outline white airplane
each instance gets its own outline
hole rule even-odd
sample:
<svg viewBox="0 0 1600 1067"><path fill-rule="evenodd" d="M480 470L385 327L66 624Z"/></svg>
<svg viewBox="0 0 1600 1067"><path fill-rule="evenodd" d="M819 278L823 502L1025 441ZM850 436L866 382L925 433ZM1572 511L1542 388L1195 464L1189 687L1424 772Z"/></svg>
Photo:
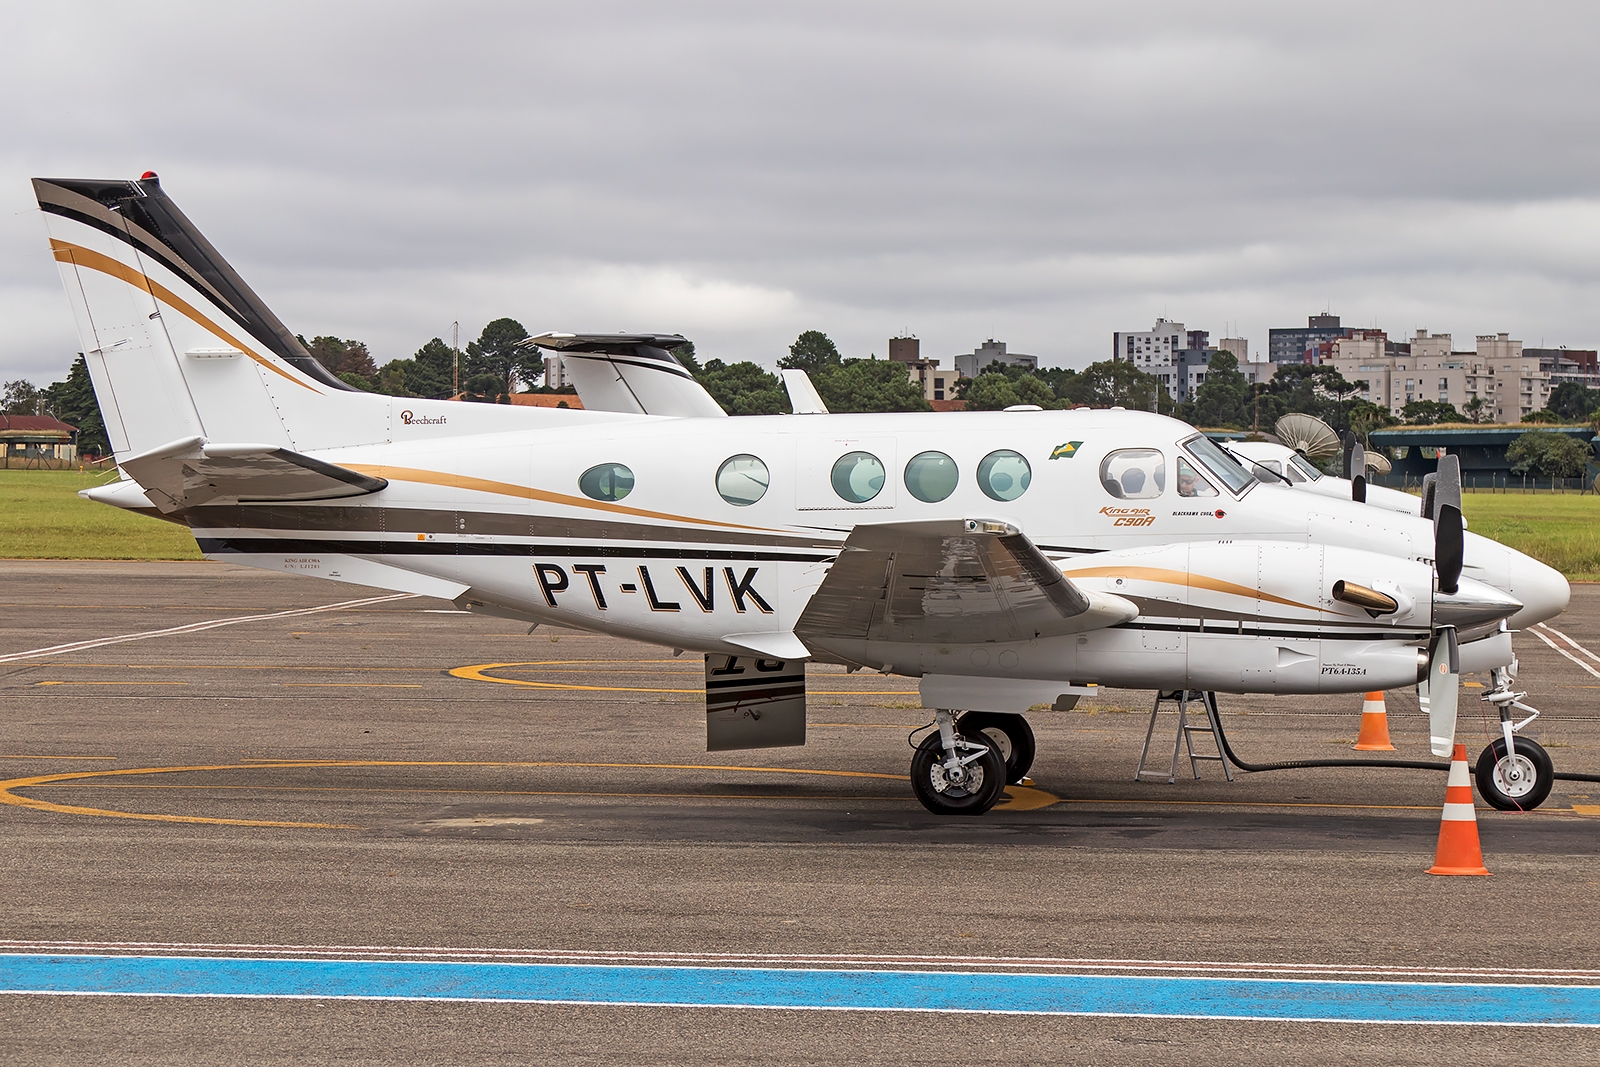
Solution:
<svg viewBox="0 0 1600 1067"><path fill-rule="evenodd" d="M915 677L937 724L912 759L913 790L935 813L981 814L1027 770L1034 744L1023 713L1042 705L1067 708L1093 684L1163 690L1296 694L1419 688L1429 697L1433 751L1451 752L1460 672L1495 670L1496 691L1514 703L1511 629L1559 615L1570 594L1563 576L1533 559L1462 530L1458 484L1444 470L1432 519L1263 483L1190 425L1152 414L1117 410L935 414L828 414L803 374L784 374L797 415L730 419L671 354L681 336L544 334L530 343L561 354L585 408L565 410L395 398L351 390L316 363L147 174L140 181L38 180L34 183L123 480L84 495L189 526L208 558L450 599L470 610L606 633L705 654L710 750L803 744L807 660ZM1549 761L1502 706L1504 749L1484 763L1500 801L1531 808L1549 791Z"/></svg>
<svg viewBox="0 0 1600 1067"><path fill-rule="evenodd" d="M1276 480L1307 492L1348 500L1357 500L1370 505L1409 514L1427 514L1427 502L1405 492L1366 483L1364 475L1359 488L1354 479L1325 473L1295 450L1282 445L1264 441L1228 442L1226 449L1248 469L1259 475L1261 467L1271 476L1264 480ZM1354 458L1353 450L1347 457L1347 461Z"/></svg>

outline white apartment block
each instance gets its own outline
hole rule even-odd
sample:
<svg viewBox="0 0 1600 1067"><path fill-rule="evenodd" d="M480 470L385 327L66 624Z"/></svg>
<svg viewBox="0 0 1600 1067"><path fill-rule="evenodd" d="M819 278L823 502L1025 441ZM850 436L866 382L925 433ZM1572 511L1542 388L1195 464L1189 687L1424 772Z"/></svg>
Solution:
<svg viewBox="0 0 1600 1067"><path fill-rule="evenodd" d="M1379 331L1355 331L1351 337L1335 340L1330 362L1348 381L1365 383L1359 396L1400 416L1408 403L1419 401L1447 402L1463 413L1468 403L1482 398L1490 421L1516 424L1527 414L1547 406L1551 389L1549 372L1541 370L1537 359L1523 359L1521 341L1513 340L1505 333L1477 336L1475 352L1452 351L1452 336L1419 330L1409 343L1409 353L1386 354L1386 342Z"/></svg>
<svg viewBox="0 0 1600 1067"><path fill-rule="evenodd" d="M1187 331L1184 324L1158 318L1151 331L1115 332L1114 337L1114 359L1131 362L1140 370L1153 375L1161 381L1173 399L1183 400L1204 381L1208 331Z"/></svg>
<svg viewBox="0 0 1600 1067"><path fill-rule="evenodd" d="M565 374L563 361L559 355L546 355L543 360L544 366L544 376L543 385L553 389L560 389L569 384Z"/></svg>

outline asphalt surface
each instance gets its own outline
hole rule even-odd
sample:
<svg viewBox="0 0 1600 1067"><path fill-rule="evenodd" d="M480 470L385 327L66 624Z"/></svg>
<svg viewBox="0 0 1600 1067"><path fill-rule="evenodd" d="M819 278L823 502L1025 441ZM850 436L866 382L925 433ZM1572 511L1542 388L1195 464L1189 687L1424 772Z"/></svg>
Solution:
<svg viewBox="0 0 1600 1067"><path fill-rule="evenodd" d="M692 952L1009 956L1415 967L1600 968L1600 783L1563 782L1536 813L1477 812L1490 878L1429 878L1444 782L1439 772L1352 768L1245 774L1229 784L1215 762L1173 784L1132 781L1152 694L1109 690L1071 712L1033 715L1040 750L1032 785L982 819L937 820L910 798L907 734L927 721L910 680L813 668L807 747L706 754L698 658L634 643L456 613L445 603L409 597L203 628L203 623L384 597L382 592L213 564L0 563L0 789L23 802L0 805L0 938L12 941ZM1496 1054L1593 1063L1600 1040L1586 1030L388 1002L0 996L0 1062L304 1062L901 1062L914 1059L1178 1062L1258 1056L1285 1063L1462 1061ZM1221 698L1228 734L1243 759L1260 761L1349 755L1362 706L1352 697ZM1600 679L1530 635L1520 636L1521 684L1544 715L1532 729L1562 771L1600 773ZM1431 759L1414 695L1390 693L1389 719L1399 758ZM1600 651L1600 587L1580 586L1556 629ZM1475 757L1495 726L1465 698L1460 734ZM33 650L174 628L177 632L13 658Z"/></svg>

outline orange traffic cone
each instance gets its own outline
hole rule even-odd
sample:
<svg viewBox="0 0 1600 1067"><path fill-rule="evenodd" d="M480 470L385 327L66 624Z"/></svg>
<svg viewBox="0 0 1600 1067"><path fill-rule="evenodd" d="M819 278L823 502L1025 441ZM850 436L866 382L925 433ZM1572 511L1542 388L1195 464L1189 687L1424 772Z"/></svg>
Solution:
<svg viewBox="0 0 1600 1067"><path fill-rule="evenodd" d="M1364 702L1359 736L1353 750L1360 751L1396 751L1391 742L1387 726L1386 711L1383 691L1366 693Z"/></svg>
<svg viewBox="0 0 1600 1067"><path fill-rule="evenodd" d="M1435 863L1426 873L1437 875L1487 875L1491 873L1483 866L1465 744L1456 744L1450 766Z"/></svg>

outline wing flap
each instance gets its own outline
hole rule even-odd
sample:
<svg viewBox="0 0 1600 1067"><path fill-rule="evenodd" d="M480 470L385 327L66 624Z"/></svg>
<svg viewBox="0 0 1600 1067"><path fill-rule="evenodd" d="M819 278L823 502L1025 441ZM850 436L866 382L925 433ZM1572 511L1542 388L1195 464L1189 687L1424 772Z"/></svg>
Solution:
<svg viewBox="0 0 1600 1067"><path fill-rule="evenodd" d="M269 444L212 443L196 436L179 440L122 461L120 466L144 490L148 500L164 513L215 503L321 500L368 494L385 488L387 481Z"/></svg>
<svg viewBox="0 0 1600 1067"><path fill-rule="evenodd" d="M1121 597L1078 589L1023 533L1006 523L983 520L944 520L929 522L857 525L803 614L795 632L809 646L837 649L862 642L961 644L1022 641L1101 628L1134 618L1138 608Z"/></svg>

